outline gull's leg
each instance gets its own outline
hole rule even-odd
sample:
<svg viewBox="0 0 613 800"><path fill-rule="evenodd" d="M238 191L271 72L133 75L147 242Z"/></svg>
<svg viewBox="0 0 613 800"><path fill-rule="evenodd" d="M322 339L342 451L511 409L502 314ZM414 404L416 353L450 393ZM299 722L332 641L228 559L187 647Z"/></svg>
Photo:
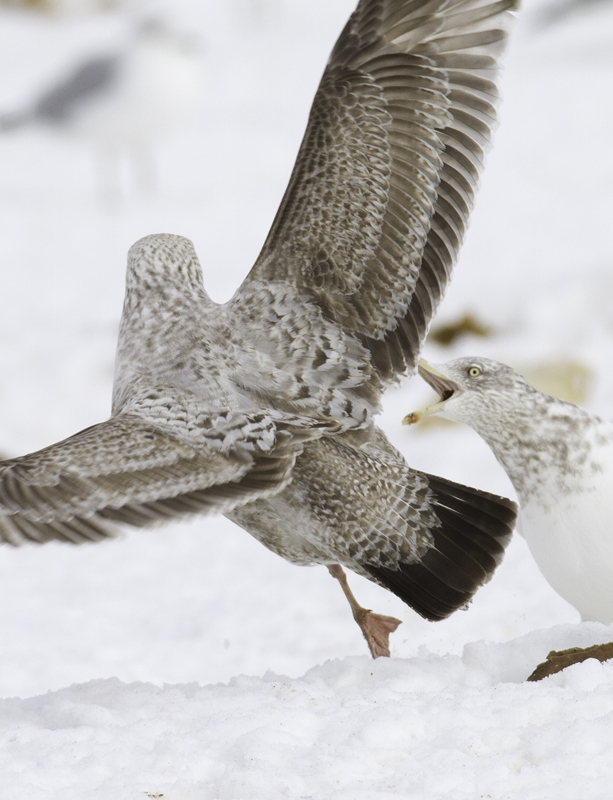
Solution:
<svg viewBox="0 0 613 800"><path fill-rule="evenodd" d="M333 578L338 580L352 610L353 616L363 633L373 658L390 657L389 642L389 635L394 632L401 623L398 619L377 614L360 606L349 587L346 575L340 564L328 565L328 569Z"/></svg>
<svg viewBox="0 0 613 800"><path fill-rule="evenodd" d="M132 163L135 187L142 197L152 199L157 195L158 185L156 161L152 148L142 142L141 145L133 147L130 154Z"/></svg>
<svg viewBox="0 0 613 800"><path fill-rule="evenodd" d="M122 164L120 152L111 144L106 144L99 149L97 158L98 176L98 200L103 210L115 212L120 208L124 199L122 184Z"/></svg>

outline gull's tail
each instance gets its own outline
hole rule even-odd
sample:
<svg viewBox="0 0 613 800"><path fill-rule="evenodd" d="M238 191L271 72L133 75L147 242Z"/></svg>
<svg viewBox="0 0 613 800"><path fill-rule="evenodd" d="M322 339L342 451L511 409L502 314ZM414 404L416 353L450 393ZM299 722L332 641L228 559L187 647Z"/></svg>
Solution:
<svg viewBox="0 0 613 800"><path fill-rule="evenodd" d="M431 510L439 523L428 527L430 544L426 552L417 559L401 560L392 568L365 562L363 567L375 581L384 585L422 616L433 621L442 620L469 602L480 586L489 581L501 561L512 534L517 514L517 505L506 498L454 483L436 476L423 474L429 489Z"/></svg>

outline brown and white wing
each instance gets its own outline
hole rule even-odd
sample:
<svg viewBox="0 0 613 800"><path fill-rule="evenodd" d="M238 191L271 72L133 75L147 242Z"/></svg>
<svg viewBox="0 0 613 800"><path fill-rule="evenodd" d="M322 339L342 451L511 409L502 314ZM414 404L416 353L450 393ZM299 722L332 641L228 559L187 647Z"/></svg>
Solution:
<svg viewBox="0 0 613 800"><path fill-rule="evenodd" d="M42 543L54 539L78 543L114 535L114 522L143 527L193 514L228 510L239 504L279 491L288 481L299 448L289 435L276 431L271 420L261 417L231 419L229 414L207 429L188 435L135 413L122 413L107 421L84 430L67 439L31 454L0 463L0 541L16 544L29 540Z"/></svg>
<svg viewBox="0 0 613 800"><path fill-rule="evenodd" d="M486 149L495 123L499 59L517 0L361 0L336 44L315 97L303 142L287 189L263 249L245 283L286 281L320 305L326 316L360 339L370 349L375 367L384 380L415 367L428 325L445 289L466 228Z"/></svg>

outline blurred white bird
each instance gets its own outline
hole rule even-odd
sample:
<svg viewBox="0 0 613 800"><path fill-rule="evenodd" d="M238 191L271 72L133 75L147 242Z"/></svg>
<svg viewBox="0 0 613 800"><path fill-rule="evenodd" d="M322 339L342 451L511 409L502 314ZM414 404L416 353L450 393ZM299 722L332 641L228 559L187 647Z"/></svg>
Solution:
<svg viewBox="0 0 613 800"><path fill-rule="evenodd" d="M199 89L200 67L198 48L192 39L165 26L160 22L151 20L140 25L129 45L122 50L93 57L81 63L62 81L44 92L22 110L0 115L0 131L7 132L30 125L44 125L92 141L99 151L101 164L101 194L106 201L116 202L120 194L120 179L119 170L122 153L126 153L133 163L136 184L143 193L151 194L155 187L155 170L152 149L153 143L184 122L195 105Z"/></svg>

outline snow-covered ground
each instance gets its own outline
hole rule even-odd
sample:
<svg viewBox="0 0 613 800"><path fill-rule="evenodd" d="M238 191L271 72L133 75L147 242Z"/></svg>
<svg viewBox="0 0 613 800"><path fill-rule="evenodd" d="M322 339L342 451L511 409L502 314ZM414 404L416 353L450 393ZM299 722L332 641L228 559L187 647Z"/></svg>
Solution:
<svg viewBox="0 0 613 800"><path fill-rule="evenodd" d="M537 684L523 681L549 650L613 640L613 627L579 623L578 613L549 589L518 536L492 582L480 591L469 609L436 624L425 622L392 595L354 575L349 579L361 603L404 620L391 640L393 659L371 661L340 589L323 568L302 569L283 562L222 517L146 532L130 532L118 541L78 548L56 545L0 551L0 696L0 800L130 800L148 796L176 800L307 798L361 800L610 798L613 772L613 665L588 661ZM217 301L229 297L256 257L286 183L327 54L354 5L353 0L168 0L155 5L180 27L192 29L203 41L203 101L193 121L159 147L160 194L145 202L128 189L122 207L106 210L98 204L91 146L35 131L0 140L0 451L21 455L108 417L116 332L122 303L126 251L131 243L146 233L168 231L192 237L203 264L207 289ZM563 359L581 362L594 373L587 406L613 417L613 249L613 156L609 141L613 120L613 9L599 3L547 30L532 25L542 1L527 0L507 59L501 122L460 263L436 322L452 321L468 310L494 330L490 339L461 339L450 349L429 346L426 355L434 361L476 353L523 365ZM77 58L109 41L122 19L41 20L4 11L0 16L0 110L13 107ZM431 396L416 378L389 394L382 424L413 466L511 496L510 484L485 445L467 428L441 426L402 428L400 419Z"/></svg>

